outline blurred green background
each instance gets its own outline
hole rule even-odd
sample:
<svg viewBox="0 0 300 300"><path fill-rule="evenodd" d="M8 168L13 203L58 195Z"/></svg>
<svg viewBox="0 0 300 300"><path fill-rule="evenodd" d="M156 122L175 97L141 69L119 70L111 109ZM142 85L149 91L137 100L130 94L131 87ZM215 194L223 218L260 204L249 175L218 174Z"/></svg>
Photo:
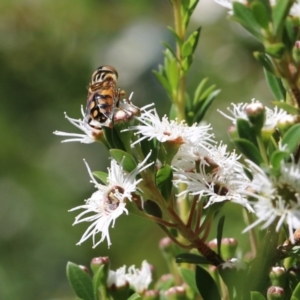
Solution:
<svg viewBox="0 0 300 300"><path fill-rule="evenodd" d="M156 266L158 276L167 271L166 266L157 246L163 235L157 226L133 216L124 216L118 219L115 228L111 230L112 246L108 251L106 242L93 250L91 239L80 246L75 245L87 227L83 224L72 227L76 211L69 214L68 210L83 203L94 191L82 159L86 159L93 170L104 170L108 165L108 152L99 144L86 145L77 143L60 144L61 138L51 134L55 130L76 132L75 128L65 120L63 113L67 112L70 117L80 118L80 105L85 104L88 84L92 73L99 65L111 64L119 71L119 85L129 93L134 90L133 101L138 107L155 101L160 115L167 113L170 105L169 100L151 72L163 61L161 41L173 42L166 27L173 24L172 9L169 0L87 0L83 1L75 0L54 1L50 0L1 0L0 5L0 94L1 166L0 189L1 193L0 222L0 299L75 299L74 295L66 280L65 267L68 260L88 266L92 257L109 255L113 270L123 265L140 265L144 258ZM226 11L210 0L202 0L197 8L190 24L190 30L203 26L194 64L188 78L188 90L192 91L202 78L207 76L223 91L207 114L207 121L212 123L217 138L228 142L226 131L230 123L218 114L217 108L224 110L232 102L250 101L254 97L265 102L273 100L264 81L262 71L251 53L261 47L239 26L226 20ZM241 221L240 210L229 206L233 217L224 225L227 236L240 236L241 227L235 225Z"/></svg>

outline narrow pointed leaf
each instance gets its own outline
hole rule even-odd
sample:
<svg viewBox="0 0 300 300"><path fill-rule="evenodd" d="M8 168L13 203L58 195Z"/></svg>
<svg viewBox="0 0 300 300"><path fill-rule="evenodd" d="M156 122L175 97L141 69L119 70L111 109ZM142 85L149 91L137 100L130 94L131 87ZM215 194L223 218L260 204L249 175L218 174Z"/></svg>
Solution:
<svg viewBox="0 0 300 300"><path fill-rule="evenodd" d="M193 101L194 106L198 101L199 100L202 93L204 89L204 87L208 80L208 78L203 78L205 79L202 79L200 83L198 85L195 91L195 92L194 96Z"/></svg>
<svg viewBox="0 0 300 300"><path fill-rule="evenodd" d="M106 277L103 271L103 270L105 266L103 264L96 272L93 277L93 282L92 280L93 285L94 295L95 299L99 299L99 291L105 289L105 293L106 291L107 274ZM105 282L105 287L104 285ZM101 292L100 293L101 295Z"/></svg>
<svg viewBox="0 0 300 300"><path fill-rule="evenodd" d="M170 97L171 95L171 89L170 85L168 81L164 75L155 70L153 70L153 74L154 74L156 78L163 87L167 92L169 95Z"/></svg>
<svg viewBox="0 0 300 300"><path fill-rule="evenodd" d="M210 94L214 92L216 87L216 85L212 85L210 86L204 91L203 92L200 98L199 97L199 101L203 102L201 101L203 101L210 96Z"/></svg>
<svg viewBox="0 0 300 300"><path fill-rule="evenodd" d="M208 98L203 101L201 107L197 112L197 113L194 118L194 122L201 122L204 117L208 109L214 100L216 96L220 93L221 90L215 90L210 94Z"/></svg>
<svg viewBox="0 0 300 300"><path fill-rule="evenodd" d="M100 179L103 184L106 184L107 182L108 174L105 172L99 171L95 171L91 173L97 178Z"/></svg>
<svg viewBox="0 0 300 300"><path fill-rule="evenodd" d="M195 279L195 272L190 269L180 267L179 270L180 273L183 279L196 294L199 294L199 291L198 291Z"/></svg>
<svg viewBox="0 0 300 300"><path fill-rule="evenodd" d="M266 298L260 293L256 291L252 291L251 294L251 300L266 300Z"/></svg>
<svg viewBox="0 0 300 300"><path fill-rule="evenodd" d="M105 138L111 149L112 148L116 148L120 149L125 150L125 148L117 133L114 129L109 127L103 126L102 128L104 135Z"/></svg>
<svg viewBox="0 0 300 300"><path fill-rule="evenodd" d="M272 10L273 14L272 16L273 18L274 32L274 36L278 36L277 35L282 28L285 20L293 3L293 1L287 0L279 0L281 1L276 1L276 3Z"/></svg>
<svg viewBox="0 0 300 300"><path fill-rule="evenodd" d="M147 163L149 163L157 160L157 157L160 144L158 143L156 139L149 140L145 139L140 142L140 143L144 157L145 157L150 153L151 153L149 158L147 161ZM149 167L150 169L154 170L155 166L155 164Z"/></svg>
<svg viewBox="0 0 300 300"><path fill-rule="evenodd" d="M273 74L274 72L274 67L272 63L266 54L261 52L255 51L253 54L257 61L268 71Z"/></svg>
<svg viewBox="0 0 300 300"><path fill-rule="evenodd" d="M183 263L200 264L210 264L210 260L209 262L205 257L201 256L191 253L182 253L176 256L176 263Z"/></svg>
<svg viewBox="0 0 300 300"><path fill-rule="evenodd" d="M299 300L300 298L300 283L298 283L298 284L294 290L292 296L291 295L291 300Z"/></svg>
<svg viewBox="0 0 300 300"><path fill-rule="evenodd" d="M221 300L216 283L215 282L211 276L206 270L199 266L196 266L196 281L197 287L203 299L204 300Z"/></svg>
<svg viewBox="0 0 300 300"><path fill-rule="evenodd" d="M273 57L278 58L278 59L282 57L285 51L285 45L282 43L276 43L274 44L270 44L272 45L265 46L265 49L266 53Z"/></svg>
<svg viewBox="0 0 300 300"><path fill-rule="evenodd" d="M296 148L299 144L300 140L300 124L295 124L285 133L282 139L282 145L287 145L289 153L293 153L296 149Z"/></svg>
<svg viewBox="0 0 300 300"><path fill-rule="evenodd" d="M92 281L90 276L76 264L69 262L68 261L67 268L67 277L71 285L75 292L78 297L84 300L94 300L93 289Z"/></svg>
<svg viewBox="0 0 300 300"><path fill-rule="evenodd" d="M261 2L257 1L253 1L251 4L251 9L256 20L260 25L260 26L266 30L270 29L269 28L269 22L271 22L271 16L267 9L267 7Z"/></svg>
<svg viewBox="0 0 300 300"><path fill-rule="evenodd" d="M219 220L217 230L217 241L218 251L218 255L221 256L221 246L223 231L224 224L225 220L225 216L222 216Z"/></svg>
<svg viewBox="0 0 300 300"><path fill-rule="evenodd" d="M127 300L132 300L141 299L141 296L139 294L135 293L131 295Z"/></svg>
<svg viewBox="0 0 300 300"><path fill-rule="evenodd" d="M168 165L164 165L157 171L155 181L156 179L156 185L160 191L165 200L169 201L171 193L173 184L172 185L173 173L172 168Z"/></svg>
<svg viewBox="0 0 300 300"><path fill-rule="evenodd" d="M198 41L200 33L201 28L198 28L197 30L193 32L183 44L182 47L182 56L185 57L186 57L193 54L196 48Z"/></svg>
<svg viewBox="0 0 300 300"><path fill-rule="evenodd" d="M182 46L182 42L181 38L177 35L176 31L171 27L169 27L171 26L167 27L175 38L177 43L180 45L178 46Z"/></svg>
<svg viewBox="0 0 300 300"><path fill-rule="evenodd" d="M278 78L270 72L268 71L264 68L264 71L265 75L268 85L272 92L276 100L285 100L285 90L280 79Z"/></svg>
<svg viewBox="0 0 300 300"><path fill-rule="evenodd" d="M273 101L272 104L278 106L278 107L283 109L287 112L292 115L298 115L300 114L300 110L297 108L285 102L281 101Z"/></svg>
<svg viewBox="0 0 300 300"><path fill-rule="evenodd" d="M161 219L162 217L162 212L158 204L155 202L151 200L146 200L144 203L144 208L146 212L150 215L154 216Z"/></svg>
<svg viewBox="0 0 300 300"><path fill-rule="evenodd" d="M243 119L237 119L237 123L236 125L239 137L247 140L257 147L257 143L256 136L254 129L247 120Z"/></svg>
<svg viewBox="0 0 300 300"><path fill-rule="evenodd" d="M123 168L128 172L130 172L134 170L137 166L136 162L135 161L127 152L117 149L112 149L109 151L112 158L116 160L119 164L122 164Z"/></svg>
<svg viewBox="0 0 300 300"><path fill-rule="evenodd" d="M273 152L270 159L270 163L272 166L274 170L278 170L280 167L282 161L289 156L289 152L285 151L281 151L277 150Z"/></svg>
<svg viewBox="0 0 300 300"><path fill-rule="evenodd" d="M233 139L233 142L236 148L248 158L252 161L258 165L261 165L259 164L263 163L263 159L259 151L252 143L245 139L239 138L241 139Z"/></svg>
<svg viewBox="0 0 300 300"><path fill-rule="evenodd" d="M264 40L261 32L260 31L260 26L257 22L253 14L250 9L245 6L245 5L238 2L233 2L233 10L234 14L233 19L240 23L246 29L256 37L260 40Z"/></svg>
<svg viewBox="0 0 300 300"><path fill-rule="evenodd" d="M167 44L169 43L163 42L162 43L172 54L174 58L178 59L175 52L171 46L172 45Z"/></svg>
<svg viewBox="0 0 300 300"><path fill-rule="evenodd" d="M170 51L167 49L164 54L167 57L165 65L166 74L172 93L176 92L178 85L179 76L178 71L176 58L174 58Z"/></svg>

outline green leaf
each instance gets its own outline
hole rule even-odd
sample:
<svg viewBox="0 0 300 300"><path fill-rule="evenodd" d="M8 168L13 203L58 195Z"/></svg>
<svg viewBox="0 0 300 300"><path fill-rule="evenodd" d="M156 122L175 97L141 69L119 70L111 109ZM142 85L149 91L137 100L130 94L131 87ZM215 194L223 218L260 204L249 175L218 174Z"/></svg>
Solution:
<svg viewBox="0 0 300 300"><path fill-rule="evenodd" d="M172 27L168 26L167 28L168 28L174 37L175 37L176 41L181 48L182 45L182 41L180 37L178 36L176 32Z"/></svg>
<svg viewBox="0 0 300 300"><path fill-rule="evenodd" d="M293 1L287 0L279 0L281 1L276 1L276 3L274 7L273 8L272 13L274 33L274 36L277 37L283 26L285 20L288 15L288 14L293 3Z"/></svg>
<svg viewBox="0 0 300 300"><path fill-rule="evenodd" d="M274 169L275 170L279 170L280 166L282 161L289 156L289 152L277 150L273 152L270 159L270 163Z"/></svg>
<svg viewBox="0 0 300 300"><path fill-rule="evenodd" d="M208 80L208 78L203 78L205 79L202 79L200 83L198 85L196 89L194 94L193 103L194 105L198 102L203 91L204 87Z"/></svg>
<svg viewBox="0 0 300 300"><path fill-rule="evenodd" d="M233 141L236 148L248 158L252 161L258 165L260 165L262 162L263 164L263 159L259 151L252 143L245 139L239 138L233 139Z"/></svg>
<svg viewBox="0 0 300 300"><path fill-rule="evenodd" d="M92 281L90 276L83 270L77 265L71 262L68 262L67 267L67 277L71 285L75 292L78 297L84 300L94 300L93 289Z"/></svg>
<svg viewBox="0 0 300 300"><path fill-rule="evenodd" d="M256 291L251 291L251 300L266 300L266 298L260 293Z"/></svg>
<svg viewBox="0 0 300 300"><path fill-rule="evenodd" d="M300 298L300 283L298 283L298 284L294 290L292 296L291 295L291 300L299 300Z"/></svg>
<svg viewBox="0 0 300 300"><path fill-rule="evenodd" d="M176 256L176 263L183 263L200 264L210 264L210 261L205 258L206 257L201 256L191 253L182 253Z"/></svg>
<svg viewBox="0 0 300 300"><path fill-rule="evenodd" d="M149 159L146 161L149 162L149 163L157 160L158 151L160 147L160 144L158 143L156 139L149 140L145 139L140 142L140 143L144 157L145 157L151 152ZM154 163L153 165L148 168L154 171L155 165Z"/></svg>
<svg viewBox="0 0 300 300"><path fill-rule="evenodd" d="M257 141L255 132L253 127L247 120L243 119L237 119L237 123L236 125L239 137L247 140L257 147Z"/></svg>
<svg viewBox="0 0 300 300"><path fill-rule="evenodd" d="M114 159L118 162L118 164L122 165L125 171L130 172L134 170L137 166L136 162L135 161L127 152L117 149L112 149L110 150L109 150L111 157Z"/></svg>
<svg viewBox="0 0 300 300"><path fill-rule="evenodd" d="M273 74L274 74L274 67L268 56L264 53L256 51L253 54L257 61L268 71Z"/></svg>
<svg viewBox="0 0 300 300"><path fill-rule="evenodd" d="M188 3L188 9L187 7L183 10L185 11L184 13L183 20L184 26L186 29L190 20L190 17L192 14L199 1L200 0L190 0L185 2ZM181 2L184 3L184 2L185 1Z"/></svg>
<svg viewBox="0 0 300 300"><path fill-rule="evenodd" d="M221 300L216 283L215 282L211 276L206 270L199 266L196 266L196 281L197 287L203 299L204 300Z"/></svg>
<svg viewBox="0 0 300 300"><path fill-rule="evenodd" d="M112 128L106 126L102 126L102 131L103 129L104 136L110 148L116 148L120 149L125 150L125 148L116 131Z"/></svg>
<svg viewBox="0 0 300 300"><path fill-rule="evenodd" d="M162 43L172 54L174 58L178 59L175 52L172 47L172 46L165 42L162 42Z"/></svg>
<svg viewBox="0 0 300 300"><path fill-rule="evenodd" d="M161 73L155 70L152 71L156 78L166 91L168 94L170 98L172 94L172 92L169 82L165 76Z"/></svg>
<svg viewBox="0 0 300 300"><path fill-rule="evenodd" d="M171 106L169 113L169 118L170 120L174 120L177 116L177 114L176 107L174 103L172 103Z"/></svg>
<svg viewBox="0 0 300 300"><path fill-rule="evenodd" d="M210 94L208 98L203 101L201 107L197 112L192 123L197 122L199 123L204 117L208 109L214 100L216 96L220 93L221 90L215 90Z"/></svg>
<svg viewBox="0 0 300 300"><path fill-rule="evenodd" d="M250 6L253 13L255 19L260 25L260 26L266 30L270 29L269 28L269 24L271 21L271 16L270 12L264 4L263 2L255 1L253 1Z"/></svg>
<svg viewBox="0 0 300 300"><path fill-rule="evenodd" d="M167 49L164 51L165 61L165 68L166 76L168 80L172 92L172 96L175 93L178 87L179 75L177 65L177 61L176 59L171 52Z"/></svg>
<svg viewBox="0 0 300 300"><path fill-rule="evenodd" d="M293 106L292 105L282 101L272 101L272 104L278 106L278 107L283 109L284 110L288 113L294 115L298 115L300 114L300 110L297 108Z"/></svg>
<svg viewBox="0 0 300 300"><path fill-rule="evenodd" d="M218 91L216 90L215 89L216 85L212 85L209 87L204 91L203 92L200 97L199 100L199 102L201 102L205 100L207 98L215 91Z"/></svg>
<svg viewBox="0 0 300 300"><path fill-rule="evenodd" d="M99 288L102 292L104 289L106 294L106 284L108 275L108 271L109 271L107 266L102 265L99 268L96 272L93 277L93 282L92 280L93 285L94 297L95 299L99 299ZM106 271L105 269L106 267ZM101 292L100 293L101 295Z"/></svg>
<svg viewBox="0 0 300 300"><path fill-rule="evenodd" d="M139 294L135 293L131 295L127 300L132 300L141 299L141 296Z"/></svg>
<svg viewBox="0 0 300 300"><path fill-rule="evenodd" d="M298 38L298 30L295 30L296 27L297 29L299 25L298 22L300 21L296 20L299 18L287 18L285 22L282 39L283 43L285 44L289 51L291 51L295 44Z"/></svg>
<svg viewBox="0 0 300 300"><path fill-rule="evenodd" d="M168 165L163 165L156 173L156 179L155 177L156 183L156 185L160 191L165 200L167 201L171 198L170 197L172 191L173 183L172 185L173 173L172 168Z"/></svg>
<svg viewBox="0 0 300 300"><path fill-rule="evenodd" d="M222 216L219 220L217 230L217 239L218 253L220 257L221 255L221 246L223 231L224 224L225 220L225 216Z"/></svg>
<svg viewBox="0 0 300 300"><path fill-rule="evenodd" d="M186 74L190 68L191 64L192 66L193 59L193 55L190 55L188 56L184 58L183 58L181 66L181 68L184 74Z"/></svg>
<svg viewBox="0 0 300 300"><path fill-rule="evenodd" d="M144 209L147 213L148 214L156 217L161 219L162 217L162 211L157 203L149 199L144 202Z"/></svg>
<svg viewBox="0 0 300 300"><path fill-rule="evenodd" d="M282 146L287 145L287 151L289 151L289 153L293 153L296 149L299 144L300 140L300 124L296 124L287 130L282 139Z"/></svg>
<svg viewBox="0 0 300 300"><path fill-rule="evenodd" d="M185 41L182 47L182 56L185 57L186 57L192 54L193 52L193 48L191 44L192 43L190 43L187 41Z"/></svg>
<svg viewBox="0 0 300 300"><path fill-rule="evenodd" d="M266 53L273 57L280 59L283 55L286 49L285 45L282 43L273 43L275 44L265 45L265 49Z"/></svg>
<svg viewBox="0 0 300 300"><path fill-rule="evenodd" d="M264 71L268 85L272 92L276 100L284 100L285 98L285 90L280 79L278 78L270 72L268 71L264 68Z"/></svg>
<svg viewBox="0 0 300 300"><path fill-rule="evenodd" d="M107 184L107 182L108 174L105 172L99 171L95 171L91 173L97 178L100 179L103 184Z"/></svg>
<svg viewBox="0 0 300 300"><path fill-rule="evenodd" d="M251 33L257 38L262 41L263 41L263 36L260 29L260 25L257 22L251 10L245 6L245 5L238 2L233 2L233 10L234 14L233 19L235 20Z"/></svg>
<svg viewBox="0 0 300 300"><path fill-rule="evenodd" d="M200 34L201 28L199 28L191 34L183 44L181 49L182 51L182 56L185 57L189 56L193 54L197 46Z"/></svg>
<svg viewBox="0 0 300 300"><path fill-rule="evenodd" d="M185 268L181 267L179 267L179 271L183 279L196 294L199 294L199 291L198 291L195 279L195 272L190 269Z"/></svg>

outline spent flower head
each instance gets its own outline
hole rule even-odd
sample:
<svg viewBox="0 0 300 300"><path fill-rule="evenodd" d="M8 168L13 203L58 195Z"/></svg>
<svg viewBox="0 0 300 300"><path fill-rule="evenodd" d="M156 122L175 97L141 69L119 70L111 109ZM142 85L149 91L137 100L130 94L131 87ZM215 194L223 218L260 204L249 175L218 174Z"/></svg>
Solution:
<svg viewBox="0 0 300 300"><path fill-rule="evenodd" d="M111 165L108 171L108 185L102 185L96 181L87 163L85 161L90 177L98 190L92 194L90 198L86 200L86 204L75 207L69 211L73 211L79 209L85 210L79 214L75 219L74 225L83 222L93 222L91 224L81 238L78 244L80 244L90 237L93 239L93 247L95 247L104 240L106 239L109 247L111 244L109 233L109 226L113 227L117 218L124 213L128 214L126 207L126 200L132 201L132 194L137 190L139 182L143 179L136 179L137 175L152 164L152 163L145 165L147 160L151 154L150 152L147 157L130 173L125 172L122 165L118 164L115 160L111 160ZM96 242L96 236L99 232L101 234L101 238Z"/></svg>

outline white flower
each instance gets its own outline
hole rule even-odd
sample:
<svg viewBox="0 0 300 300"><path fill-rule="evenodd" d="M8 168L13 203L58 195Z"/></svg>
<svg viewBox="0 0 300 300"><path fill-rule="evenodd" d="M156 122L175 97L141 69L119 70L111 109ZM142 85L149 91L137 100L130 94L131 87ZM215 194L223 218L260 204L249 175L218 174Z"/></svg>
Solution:
<svg viewBox="0 0 300 300"><path fill-rule="evenodd" d="M194 146L186 144L183 144L179 149L172 161L172 165L175 169L184 171L189 172L191 172L195 170L197 164L203 164L207 165L206 159L208 155L209 151L207 148L204 148L200 146Z"/></svg>
<svg viewBox="0 0 300 300"><path fill-rule="evenodd" d="M260 104L260 102L255 100L256 99L252 99L252 103L251 104L247 103L240 103L236 104L232 103L232 109L228 108L227 107L228 110L232 116L230 116L221 111L219 111L221 114L227 118L232 121L233 125L236 125L237 119L243 119L248 120L247 114L246 113L246 109L248 105L251 105ZM282 109L279 109L276 105L273 110L267 107L265 107L265 112L266 116L265 121L263 127L263 129L270 130L274 129L277 125L277 124L282 118L286 118L288 116L287 112Z"/></svg>
<svg viewBox="0 0 300 300"><path fill-rule="evenodd" d="M248 6L250 1L244 0L215 0L215 2L229 10L229 14L233 14L233 2L238 2L246 6ZM296 1L291 8L290 13L291 16L298 17L300 16L300 8L299 3L300 2ZM270 2L271 6L275 6L276 2L282 0L270 0Z"/></svg>
<svg viewBox="0 0 300 300"><path fill-rule="evenodd" d="M251 162L247 161L251 170L253 175L253 179L249 185L249 189L245 190L242 194L254 198L254 200L250 202L254 210L257 217L257 220L246 228L244 232L260 224L262 229L267 228L270 224L276 223L276 231L279 231L283 224L287 223L290 238L294 243L293 229L300 227L300 163L288 163L282 162L279 175L266 174L263 169Z"/></svg>
<svg viewBox="0 0 300 300"><path fill-rule="evenodd" d="M237 258L231 258L231 259L221 264L220 267L222 269L236 269L238 271L243 270L247 270L248 267L246 263L243 261Z"/></svg>
<svg viewBox="0 0 300 300"><path fill-rule="evenodd" d="M141 116L135 118L141 123L135 126L131 126L128 130L136 130L135 135L139 135L139 138L131 145L133 146L141 141L145 139L151 140L155 138L162 143L169 141L179 144L197 144L201 143L205 146L208 146L212 141L211 139L213 135L207 132L211 129L210 125L203 126L199 126L196 124L189 126L183 120L179 123L175 120L169 120L167 116L164 116L161 120L158 115L155 108L149 110L145 110L150 106L147 106L141 109Z"/></svg>
<svg viewBox="0 0 300 300"><path fill-rule="evenodd" d="M83 121L82 119L75 119L68 117L66 113L65 112L65 116L70 123L71 123L82 131L84 132L84 134L74 133L70 133L58 131L53 132L56 135L70 137L72 137L61 142L79 142L89 144L94 142L98 140L102 135L102 130L99 122L98 121L96 125L94 123L95 127L90 126L85 120L85 113L82 106L81 107L81 112L83 117Z"/></svg>
<svg viewBox="0 0 300 300"><path fill-rule="evenodd" d="M174 171L174 178L173 183L177 186L182 183L186 184L186 190L180 193L179 195L185 194L196 195L200 197L208 196L209 198L206 208L216 202L230 201L242 205L251 211L252 209L244 195L241 195L241 190L244 190L248 186L249 181L243 170L243 165L238 162L239 156L237 156L235 152L231 153L226 151L226 145L220 144L217 148L213 147L207 153L205 159L201 162L197 169L192 172L188 172L178 169Z"/></svg>
<svg viewBox="0 0 300 300"><path fill-rule="evenodd" d="M128 273L126 276L127 280L137 293L142 294L148 287L152 280L152 274L151 269L149 264L144 260L142 263L141 269L136 269L134 265L128 268Z"/></svg>
<svg viewBox="0 0 300 300"><path fill-rule="evenodd" d="M290 13L291 16L298 17L299 19L300 15L300 5L299 1L296 1L291 8Z"/></svg>
<svg viewBox="0 0 300 300"><path fill-rule="evenodd" d="M126 277L126 267L124 264L124 266L119 268L115 271L111 270L109 270L109 272L107 280L107 284L108 288L114 287L119 288L128 285L128 281Z"/></svg>
<svg viewBox="0 0 300 300"><path fill-rule="evenodd" d="M226 8L230 11L230 14L232 14L233 6L233 2L238 2L245 5L247 4L247 0L241 0L237 1L237 0L236 1L232 0L215 0L216 3Z"/></svg>
<svg viewBox="0 0 300 300"><path fill-rule="evenodd" d="M87 199L85 204L74 208L69 211L73 211L79 209L85 209L75 219L74 225L83 222L93 222L91 224L81 238L78 244L80 244L90 237L93 239L93 248L107 238L108 248L111 244L109 233L109 226L113 227L117 218L124 213L128 214L126 207L126 200L132 201L132 193L136 191L138 183L143 180L141 178L136 180L137 175L152 164L144 165L151 154L150 152L143 162L139 164L133 171L128 174L124 171L123 167L114 160L111 161L111 166L108 170L108 186L100 184L95 180L87 163L85 161L90 177L98 190L88 199ZM95 238L98 233L102 234L100 240L96 242Z"/></svg>

